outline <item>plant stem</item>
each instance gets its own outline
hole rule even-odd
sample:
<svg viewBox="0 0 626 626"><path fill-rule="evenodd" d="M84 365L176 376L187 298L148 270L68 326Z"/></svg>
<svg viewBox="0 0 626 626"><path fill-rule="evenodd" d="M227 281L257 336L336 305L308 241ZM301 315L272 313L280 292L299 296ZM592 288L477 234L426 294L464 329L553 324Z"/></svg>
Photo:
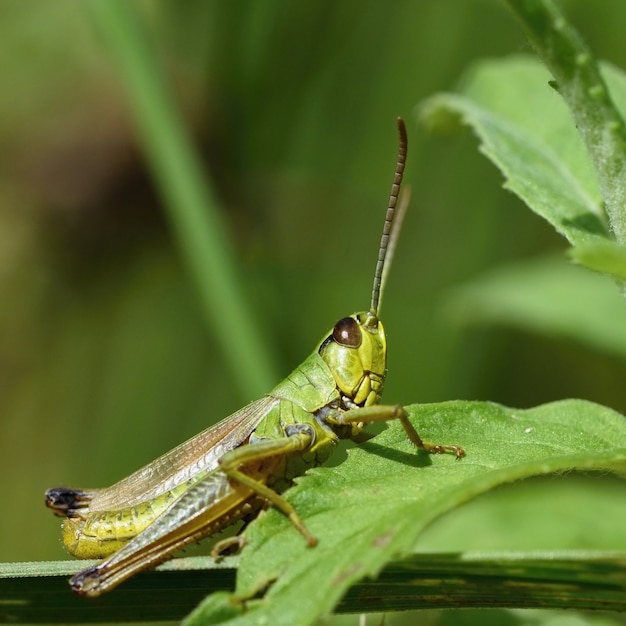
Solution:
<svg viewBox="0 0 626 626"><path fill-rule="evenodd" d="M579 34L568 22L552 0L507 0L509 6L522 22L533 45L555 79L555 87L567 103L585 143L598 177L607 215L617 242L626 246L626 125L613 103L606 85L594 58Z"/></svg>
<svg viewBox="0 0 626 626"><path fill-rule="evenodd" d="M375 581L366 579L353 586L336 609L338 613L469 607L494 608L503 606L525 608L626 610L624 552L607 553L571 550L545 553L522 552L441 554L437 553L415 554L386 566ZM81 601L69 592L66 577L77 572L84 564L73 561L0 564L0 593L5 602L0 605L0 622L37 623L45 616L45 623L78 624L100 622L158 622L181 619L208 593L221 591L233 586L236 572L233 558L229 557L229 565L218 566L209 557L183 557L160 566L160 571L146 573L125 583L126 595L119 590L97 601ZM209 600L235 607L224 595ZM208 608L202 605L196 611L199 622Z"/></svg>

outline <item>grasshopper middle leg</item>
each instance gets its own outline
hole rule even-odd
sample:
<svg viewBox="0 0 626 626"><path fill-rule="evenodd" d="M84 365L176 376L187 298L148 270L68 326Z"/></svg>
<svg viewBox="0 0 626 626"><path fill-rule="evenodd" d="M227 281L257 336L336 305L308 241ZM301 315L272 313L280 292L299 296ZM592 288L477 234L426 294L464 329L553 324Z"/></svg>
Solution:
<svg viewBox="0 0 626 626"><path fill-rule="evenodd" d="M296 528L304 537L311 548L317 544L317 539L312 535L295 509L286 499L267 485L251 477L239 468L248 463L258 461L272 457L279 457L303 452L311 446L314 440L314 434L311 427L303 424L298 427L293 427L293 432L288 434L286 438L261 440L249 445L239 447L224 454L219 460L220 469L231 479L250 489L267 500L286 515Z"/></svg>

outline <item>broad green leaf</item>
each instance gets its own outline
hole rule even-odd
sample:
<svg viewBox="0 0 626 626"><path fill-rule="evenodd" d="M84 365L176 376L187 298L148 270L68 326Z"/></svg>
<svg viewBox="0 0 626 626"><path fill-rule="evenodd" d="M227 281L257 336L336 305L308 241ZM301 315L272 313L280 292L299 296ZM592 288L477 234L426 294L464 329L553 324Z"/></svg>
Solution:
<svg viewBox="0 0 626 626"><path fill-rule="evenodd" d="M376 576L388 562L411 553L422 531L444 513L497 486L531 476L576 469L610 471L626 476L626 419L612 410L581 400L567 400L522 411L490 403L461 401L409 407L412 421L425 437L439 442L461 444L468 454L460 462L449 456L431 456L414 451L397 423L373 440L349 452L347 459L334 468L319 468L308 473L288 495L320 542L316 549L307 549L301 537L284 517L272 509L251 525L246 534L250 544L241 556L236 593L239 598L258 596L262 599L246 601L246 612L226 624L312 624L319 616L330 613L351 586L366 577ZM188 620L188 624L214 623L210 605L200 607Z"/></svg>
<svg viewBox="0 0 626 626"><path fill-rule="evenodd" d="M463 323L492 323L505 324L551 336L564 337L594 349L624 357L626 353L626 303L619 293L613 280L607 277L577 268L560 259L548 257L505 266L485 273L474 280L452 290L446 303L446 309L452 318Z"/></svg>
<svg viewBox="0 0 626 626"><path fill-rule="evenodd" d="M488 60L477 63L465 76L458 93L442 93L427 99L420 108L421 119L431 127L440 128L457 121L470 125L481 141L481 151L503 172L506 187L520 197L530 208L549 222L574 245L603 240L609 236L597 181L587 153L566 106L558 94L548 86L550 75L538 61L530 57L516 56L501 60ZM607 66L604 73L617 99L623 97L625 83L623 73Z"/></svg>

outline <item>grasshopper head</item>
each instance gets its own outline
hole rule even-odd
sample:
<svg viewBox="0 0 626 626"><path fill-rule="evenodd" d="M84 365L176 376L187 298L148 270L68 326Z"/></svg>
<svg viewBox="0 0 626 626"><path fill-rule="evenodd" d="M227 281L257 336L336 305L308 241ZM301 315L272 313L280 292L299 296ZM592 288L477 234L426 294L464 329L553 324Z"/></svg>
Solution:
<svg viewBox="0 0 626 626"><path fill-rule="evenodd" d="M320 344L318 352L330 369L341 397L344 408L353 408L357 406L368 406L379 403L381 397L386 370L386 339L383 326L379 319L370 312L353 314L338 321L325 339Z"/></svg>

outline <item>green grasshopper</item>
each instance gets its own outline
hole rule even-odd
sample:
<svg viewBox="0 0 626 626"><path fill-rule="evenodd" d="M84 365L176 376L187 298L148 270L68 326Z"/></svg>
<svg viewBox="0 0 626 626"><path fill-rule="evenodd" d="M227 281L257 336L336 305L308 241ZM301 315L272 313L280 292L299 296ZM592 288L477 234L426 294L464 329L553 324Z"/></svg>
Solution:
<svg viewBox="0 0 626 626"><path fill-rule="evenodd" d="M292 484L294 478L325 461L340 438L358 439L366 423L399 420L411 442L430 453L453 452L458 459L465 455L462 447L436 444L423 440L409 421L407 412L399 405L379 405L386 373L386 338L379 314L382 291L399 231L401 211L396 207L406 160L407 138L403 121L399 118L399 153L376 266L370 310L339 319L310 356L267 395L224 419L111 487L99 490L50 489L46 493L46 505L64 518L63 538L66 549L77 558L101 558L105 560L76 574L69 583L79 595L98 596L142 570L155 566L186 546L216 532L238 520L250 521L261 510L271 504L284 513L312 547L318 543L294 508L281 494ZM212 554L218 555L231 541L242 544L242 536L219 542Z"/></svg>

